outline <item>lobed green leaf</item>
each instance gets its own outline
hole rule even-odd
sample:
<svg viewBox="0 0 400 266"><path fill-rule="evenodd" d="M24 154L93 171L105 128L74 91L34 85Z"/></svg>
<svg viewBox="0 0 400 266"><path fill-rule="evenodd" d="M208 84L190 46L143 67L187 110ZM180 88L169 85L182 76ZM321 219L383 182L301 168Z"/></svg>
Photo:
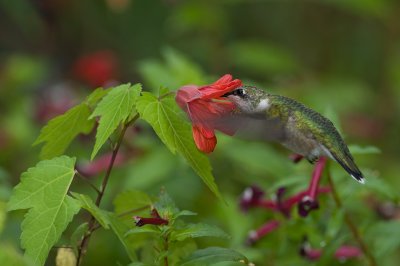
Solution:
<svg viewBox="0 0 400 266"><path fill-rule="evenodd" d="M67 111L65 114L58 116L49 121L47 125L43 127L38 137L33 145L37 145L41 143L45 143L40 152L40 158L47 159L63 154L74 138L81 133L88 134L92 129L94 125L94 120L89 118L91 111L88 105L83 102Z"/></svg>
<svg viewBox="0 0 400 266"><path fill-rule="evenodd" d="M71 193L74 198L80 202L82 208L90 212L97 221L104 228L109 230L109 226L110 222L108 218L108 213L97 206L95 204L91 198L89 196L73 192Z"/></svg>
<svg viewBox="0 0 400 266"><path fill-rule="evenodd" d="M110 90L107 95L103 97L91 115L90 114L90 119L100 115L99 123L96 134L96 141L91 156L92 160L102 146L121 123L126 122L127 119L133 116L136 112L135 107L136 101L140 94L141 90L141 84L136 84L132 86L129 83L121 85Z"/></svg>
<svg viewBox="0 0 400 266"><path fill-rule="evenodd" d="M67 226L80 208L79 202L67 195L68 190L72 182L75 173L74 169L75 159L66 156L62 156L49 160L41 161L34 167L29 169L21 175L21 182L14 188L13 193L8 204L8 210L29 209L22 224L22 231L21 238L22 246L25 250L25 256L36 265L44 265L45 261L52 246L56 243Z"/></svg>
<svg viewBox="0 0 400 266"><path fill-rule="evenodd" d="M145 193L141 191L135 190L128 190L118 194L113 203L115 207L115 213L118 214L124 213L130 211L137 209L140 209L148 207L146 212L149 212L152 201L149 196Z"/></svg>
<svg viewBox="0 0 400 266"><path fill-rule="evenodd" d="M118 219L114 214L110 213L108 215L111 229L112 229L115 234L123 245L131 261L133 261L137 260L137 257L135 251L135 245L131 242L129 240L126 236L127 232L129 231L129 227Z"/></svg>
<svg viewBox="0 0 400 266"><path fill-rule="evenodd" d="M200 152L195 145L193 139L190 125L181 118L181 113L176 104L172 95L169 95L159 99L152 94L144 92L137 102L137 109L141 117L151 125L159 137L172 153L178 152L183 155L189 164L193 169L202 179L213 193L218 197L221 198L218 188L214 180L210 163L206 155Z"/></svg>

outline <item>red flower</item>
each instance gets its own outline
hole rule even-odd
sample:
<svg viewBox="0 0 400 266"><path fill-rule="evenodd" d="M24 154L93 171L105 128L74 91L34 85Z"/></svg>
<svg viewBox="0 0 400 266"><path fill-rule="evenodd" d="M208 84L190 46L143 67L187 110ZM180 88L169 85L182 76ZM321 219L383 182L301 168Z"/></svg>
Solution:
<svg viewBox="0 0 400 266"><path fill-rule="evenodd" d="M116 79L117 73L118 63L116 58L114 54L110 51L104 50L106 51L99 51L89 54L83 56L79 58L76 62L74 66L74 73L76 77L94 87L103 86L108 82Z"/></svg>
<svg viewBox="0 0 400 266"><path fill-rule="evenodd" d="M182 86L178 91L175 99L180 108L187 113L192 123L193 137L198 148L200 150L205 153L209 153L213 151L217 142L215 135L215 130L218 130L226 134L231 135L235 134L235 130L213 123L217 118L228 114L235 109L235 105L221 97L225 94L241 86L242 82L237 79L232 80L232 76L230 74L226 74L212 84L203 86L191 85Z"/></svg>

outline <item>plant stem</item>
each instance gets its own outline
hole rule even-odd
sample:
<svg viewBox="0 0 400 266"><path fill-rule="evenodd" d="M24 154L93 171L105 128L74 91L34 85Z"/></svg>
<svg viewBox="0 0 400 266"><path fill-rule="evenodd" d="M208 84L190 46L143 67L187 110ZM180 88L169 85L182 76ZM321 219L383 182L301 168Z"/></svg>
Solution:
<svg viewBox="0 0 400 266"><path fill-rule="evenodd" d="M352 220L350 216L343 207L343 205L340 197L335 187L330 171L329 166L329 162L327 165L327 174L328 180L331 190L332 195L338 209L342 209L344 213L344 218L345 222L352 234L355 240L356 241L363 252L368 262L369 266L377 266L376 260L375 259L372 253L364 241L361 235L356 226Z"/></svg>
<svg viewBox="0 0 400 266"><path fill-rule="evenodd" d="M167 253L165 254L164 261L164 265L167 266L169 265L168 259L168 251L169 247L168 242L168 234L164 239L164 251L166 251Z"/></svg>
<svg viewBox="0 0 400 266"><path fill-rule="evenodd" d="M139 118L138 114L131 119L128 123L124 124L119 136L116 144L113 148L112 155L101 185L95 203L96 206L99 207L109 180L110 175L114 165L115 160L127 129L131 124ZM87 251L89 241L92 234L96 227L96 221L95 217L91 214L90 220L88 224L88 229L83 238L78 248L77 266L79 266L82 262L83 257Z"/></svg>
<svg viewBox="0 0 400 266"><path fill-rule="evenodd" d="M80 178L83 180L92 188L98 193L96 194L100 194L100 193L99 189L92 184L88 179L86 176L82 175L79 171L75 170L75 174Z"/></svg>

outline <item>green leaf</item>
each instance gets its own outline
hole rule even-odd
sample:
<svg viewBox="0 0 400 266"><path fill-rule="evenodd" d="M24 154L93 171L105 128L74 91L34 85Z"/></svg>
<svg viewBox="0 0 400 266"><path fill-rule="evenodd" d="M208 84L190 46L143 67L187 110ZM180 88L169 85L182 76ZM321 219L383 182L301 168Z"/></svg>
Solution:
<svg viewBox="0 0 400 266"><path fill-rule="evenodd" d="M159 215L163 218L170 219L174 217L179 213L179 209L176 207L175 203L165 190L161 190L159 197L157 201L154 205L155 209L158 211Z"/></svg>
<svg viewBox="0 0 400 266"><path fill-rule="evenodd" d="M376 255L376 256L381 257L386 256L400 247L400 222L397 220L391 221L378 222L371 226L371 227L367 232L366 238L370 244L372 249Z"/></svg>
<svg viewBox="0 0 400 266"><path fill-rule="evenodd" d="M282 46L278 46L270 43L264 43L254 40L247 40L234 43L228 47L228 51L233 64L240 69L249 73L264 75L267 73L274 74L281 74L292 73L300 67L295 59L291 54L290 51L282 48Z"/></svg>
<svg viewBox="0 0 400 266"><path fill-rule="evenodd" d="M191 224L187 225L184 229L176 229L178 230L172 232L171 235L171 240L180 241L182 241L188 238L208 237L229 238L230 238L229 235L217 227L211 225L199 223L197 224Z"/></svg>
<svg viewBox="0 0 400 266"><path fill-rule="evenodd" d="M145 60L139 64L139 71L143 77L146 83L152 90L154 93L161 85L173 89L177 89L181 86L187 84L205 84L204 75L199 67L193 63L180 53L172 49L166 48L162 52L165 63L157 60Z"/></svg>
<svg viewBox="0 0 400 266"><path fill-rule="evenodd" d="M352 154L380 154L381 152L382 151L378 148L374 146L367 146L363 147L355 145L349 145L349 149Z"/></svg>
<svg viewBox="0 0 400 266"><path fill-rule="evenodd" d="M372 175L368 175L368 172L367 172L366 176L368 176L367 183L366 181L365 186L368 190L373 191L382 195L390 199L395 202L399 201L400 196L396 188L389 184L385 179Z"/></svg>
<svg viewBox="0 0 400 266"><path fill-rule="evenodd" d="M198 214L196 213L188 210L184 210L179 212L175 215L174 219L175 219L181 216L195 216Z"/></svg>
<svg viewBox="0 0 400 266"><path fill-rule="evenodd" d="M86 99L85 101L90 107L94 107L98 102L99 101L108 93L109 93L110 89L97 88L97 89L92 92Z"/></svg>
<svg viewBox="0 0 400 266"><path fill-rule="evenodd" d="M135 190L128 190L130 191L125 191L119 194L118 194L113 203L114 203L115 208L115 212L117 215L123 213L137 209L145 208L147 206L148 211L150 209L150 205L152 205L152 201L149 196L145 193L141 191Z"/></svg>
<svg viewBox="0 0 400 266"><path fill-rule="evenodd" d="M198 250L193 253L180 264L182 266L199 266L212 265L213 263L224 262L240 262L242 261L246 263L248 262L247 258L238 252L234 250L225 248L215 247L208 247L210 248L202 249Z"/></svg>
<svg viewBox="0 0 400 266"><path fill-rule="evenodd" d="M22 247L26 250L25 256L31 259L35 265L43 265L52 246L56 243L67 226L80 208L79 202L67 195L68 190L75 174L74 168L75 158L70 158L66 156L62 156L49 160L41 161L34 167L29 169L21 175L21 182L15 187L8 205L8 210L29 209L22 224L22 232L21 237Z"/></svg>
<svg viewBox="0 0 400 266"><path fill-rule="evenodd" d="M122 222L113 214L109 213L108 215L111 228L120 241L123 245L131 261L133 261L137 260L135 251L135 247L125 236L130 228Z"/></svg>
<svg viewBox="0 0 400 266"><path fill-rule="evenodd" d="M88 223L86 222L78 226L72 234L70 238L70 241L71 245L75 252L77 252L77 248L83 238L85 234L88 230Z"/></svg>
<svg viewBox="0 0 400 266"><path fill-rule="evenodd" d="M74 198L80 202L82 208L90 212L104 229L109 229L109 227L110 221L109 221L107 212L103 210L96 206L92 199L89 196L73 192L71 193Z"/></svg>
<svg viewBox="0 0 400 266"><path fill-rule="evenodd" d="M83 102L67 111L65 114L58 116L50 120L46 126L42 128L39 136L33 145L36 145L41 143L45 143L41 150L40 157L44 159L52 158L63 154L74 138L80 133L87 134L91 131L94 125L94 120L89 118L91 111L88 105Z"/></svg>
<svg viewBox="0 0 400 266"><path fill-rule="evenodd" d="M135 113L135 107L136 101L140 94L141 90L141 84L136 84L132 86L129 83L121 85L110 90L107 95L103 97L90 117L100 116L99 124L97 129L95 146L91 155L92 160L102 146L121 123L124 123L131 116Z"/></svg>
<svg viewBox="0 0 400 266"><path fill-rule="evenodd" d="M11 245L9 244L1 243L0 246L0 265L24 266L30 265L26 259L24 260L23 256Z"/></svg>
<svg viewBox="0 0 400 266"><path fill-rule="evenodd" d="M136 234L147 233L152 233L159 234L162 232L155 226L148 226L144 227L135 227L126 232L124 236L126 237L127 236Z"/></svg>
<svg viewBox="0 0 400 266"><path fill-rule="evenodd" d="M0 201L0 235L3 230L6 218L6 203L4 201Z"/></svg>
<svg viewBox="0 0 400 266"><path fill-rule="evenodd" d="M161 99L156 98L154 95L144 92L137 103L137 109L140 114L141 118L148 122L152 126L156 133L163 142L170 150L173 154L177 151L182 154L193 169L202 179L210 189L218 198L222 198L220 194L211 171L212 169L207 156L200 152L195 145L192 134L190 125L181 118L181 113L176 104L172 95L167 96Z"/></svg>

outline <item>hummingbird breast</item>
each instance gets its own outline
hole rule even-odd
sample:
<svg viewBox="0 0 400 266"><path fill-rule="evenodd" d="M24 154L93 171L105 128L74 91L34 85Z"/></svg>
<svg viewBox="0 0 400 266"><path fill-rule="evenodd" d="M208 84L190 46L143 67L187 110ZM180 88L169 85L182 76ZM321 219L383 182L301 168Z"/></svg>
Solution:
<svg viewBox="0 0 400 266"><path fill-rule="evenodd" d="M328 149L318 140L316 138L312 131L313 130L304 130L299 127L299 119L295 116L289 115L287 121L285 129L285 138L283 142L282 140L282 145L296 153L300 154L307 158L311 162L316 161L319 157L324 156L334 159L332 155Z"/></svg>
<svg viewBox="0 0 400 266"><path fill-rule="evenodd" d="M309 136L305 136L302 132L299 132L295 130L287 130L286 133L286 139L282 143L282 145L296 153L302 155L307 158L310 162L316 161L320 156L324 156L332 158L332 156L329 151L318 142L314 139Z"/></svg>

